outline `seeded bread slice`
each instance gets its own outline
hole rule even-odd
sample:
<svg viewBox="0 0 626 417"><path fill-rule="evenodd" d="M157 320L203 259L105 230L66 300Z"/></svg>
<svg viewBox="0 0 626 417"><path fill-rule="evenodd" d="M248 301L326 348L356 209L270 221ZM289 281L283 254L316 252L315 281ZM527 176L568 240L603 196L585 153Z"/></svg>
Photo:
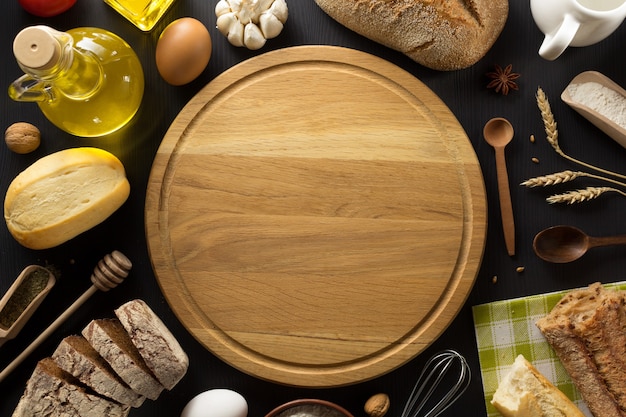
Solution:
<svg viewBox="0 0 626 417"><path fill-rule="evenodd" d="M124 417L128 416L129 408L89 392L80 382L57 366L52 358L45 358L39 362L28 381L24 392L14 412L13 417Z"/></svg>
<svg viewBox="0 0 626 417"><path fill-rule="evenodd" d="M112 399L120 403L134 407L140 407L146 398L132 390L115 372L107 361L103 359L84 337L77 335L72 335L63 339L53 354L52 357L60 368L71 374L99 394Z"/></svg>
<svg viewBox="0 0 626 417"><path fill-rule="evenodd" d="M99 319L91 321L83 330L82 334L91 345L111 366L116 373L136 392L152 400L157 400L164 387L154 376L147 366L122 325L117 319Z"/></svg>
<svg viewBox="0 0 626 417"><path fill-rule="evenodd" d="M133 300L119 307L114 312L128 333L132 341L145 361L156 377L168 390L172 389L186 373L189 363L188 357L176 339L160 319L143 300Z"/></svg>

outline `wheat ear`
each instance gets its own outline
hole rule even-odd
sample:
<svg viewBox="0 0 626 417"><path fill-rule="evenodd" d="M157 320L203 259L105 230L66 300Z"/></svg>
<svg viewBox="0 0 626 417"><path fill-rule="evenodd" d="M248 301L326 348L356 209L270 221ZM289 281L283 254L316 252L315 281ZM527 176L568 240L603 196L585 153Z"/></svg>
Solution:
<svg viewBox="0 0 626 417"><path fill-rule="evenodd" d="M529 188L541 186L544 187L568 182L580 177L586 177L600 180L612 183L626 188L626 183L621 182L613 179L581 171L573 171L568 170L564 171L537 177L531 178L521 183L522 186L531 187Z"/></svg>
<svg viewBox="0 0 626 417"><path fill-rule="evenodd" d="M547 202L552 204L557 203L563 203L572 204L592 200L607 192L616 192L626 197L626 193L620 190L610 187L587 187L587 188L549 196L546 200Z"/></svg>
<svg viewBox="0 0 626 417"><path fill-rule="evenodd" d="M590 169L609 175L624 179L626 179L626 175L624 175L597 167L574 158L566 154L561 148L558 141L558 132L557 125L552 112L549 101L544 91L539 87L537 91L536 98L537 105L541 113L547 140L556 152L564 158L570 161Z"/></svg>

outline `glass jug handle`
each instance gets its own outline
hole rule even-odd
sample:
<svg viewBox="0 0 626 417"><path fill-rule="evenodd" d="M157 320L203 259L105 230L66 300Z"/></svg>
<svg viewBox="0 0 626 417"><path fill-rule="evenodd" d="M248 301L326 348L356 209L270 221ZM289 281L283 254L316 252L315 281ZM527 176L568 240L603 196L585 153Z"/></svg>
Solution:
<svg viewBox="0 0 626 417"><path fill-rule="evenodd" d="M13 82L9 87L9 91L8 91L10 98L16 101L29 102L40 102L54 100L54 95L51 86L43 81L38 80L27 74L24 74Z"/></svg>

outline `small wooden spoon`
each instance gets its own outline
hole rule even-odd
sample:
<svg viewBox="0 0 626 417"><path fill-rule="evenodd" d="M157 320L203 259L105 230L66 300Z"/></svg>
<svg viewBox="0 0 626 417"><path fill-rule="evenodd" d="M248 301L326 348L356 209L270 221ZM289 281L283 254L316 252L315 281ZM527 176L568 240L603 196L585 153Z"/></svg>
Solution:
<svg viewBox="0 0 626 417"><path fill-rule="evenodd" d="M538 257L546 261L556 263L565 263L573 261L584 255L589 248L612 245L626 244L626 235L603 237L593 237L589 236L576 227L560 225L551 227L543 230L536 235L533 241L533 248Z"/></svg>
<svg viewBox="0 0 626 417"><path fill-rule="evenodd" d="M503 230L507 252L512 257L515 253L515 230L507 169L504 149L514 136L514 130L509 121L503 118L493 118L486 123L483 131L483 135L487 143L495 149L496 167L500 206Z"/></svg>
<svg viewBox="0 0 626 417"><path fill-rule="evenodd" d="M22 284L27 285L27 280L32 278L32 274L41 271L47 276L47 283L43 289L37 294L32 299L23 309L21 313L12 323L8 328L4 328L0 323L0 347L7 341L15 338L39 306L55 284L56 282L55 276L46 268L36 265L29 265L19 275L0 301L0 311L11 306L10 300L17 295L16 293Z"/></svg>

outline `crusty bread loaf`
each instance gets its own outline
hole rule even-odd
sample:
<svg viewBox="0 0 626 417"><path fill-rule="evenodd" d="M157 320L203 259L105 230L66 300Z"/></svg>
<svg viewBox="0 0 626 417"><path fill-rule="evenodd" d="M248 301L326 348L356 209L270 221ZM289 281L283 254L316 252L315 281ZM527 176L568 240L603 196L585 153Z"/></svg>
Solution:
<svg viewBox="0 0 626 417"><path fill-rule="evenodd" d="M117 319L97 319L90 322L82 331L82 335L111 366L120 377L124 381L136 392L152 400L156 400L164 388L154 376L147 366L122 325Z"/></svg>
<svg viewBox="0 0 626 417"><path fill-rule="evenodd" d="M77 380L57 366L51 358L45 358L39 362L27 383L26 389L13 413L13 417L55 417L59 416L70 417L124 417L128 415L129 408L89 392Z"/></svg>
<svg viewBox="0 0 626 417"><path fill-rule="evenodd" d="M60 368L72 375L99 394L131 407L140 407L146 399L134 391L119 377L111 367L97 352L83 336L73 335L63 339L53 354L52 357Z"/></svg>
<svg viewBox="0 0 626 417"><path fill-rule="evenodd" d="M537 325L554 350L593 414L597 417L622 417L626 416L626 348L626 313L624 309L624 292L606 290L597 282L586 288L573 291L565 295L548 315L537 321Z"/></svg>
<svg viewBox="0 0 626 417"><path fill-rule="evenodd" d="M128 302L116 309L115 313L122 324L147 365L165 388L172 389L186 373L189 363L188 357L176 339L160 319L142 299Z"/></svg>
<svg viewBox="0 0 626 417"><path fill-rule="evenodd" d="M44 249L56 246L101 223L123 204L129 195L130 189L122 163L112 154L102 149L87 147L67 149L42 157L17 176L10 184L4 200L4 216L8 229L14 238L22 245L32 249Z"/></svg>
<svg viewBox="0 0 626 417"><path fill-rule="evenodd" d="M405 54L417 62L427 67L438 70L455 70L471 66L486 54L501 33L508 16L508 0L449 0L445 1L425 0L315 0L318 5L330 16L346 27L368 38Z"/></svg>
<svg viewBox="0 0 626 417"><path fill-rule="evenodd" d="M529 362L522 355L518 355L511 368L500 382L491 402L504 417L584 417L583 413L559 390L549 381Z"/></svg>

